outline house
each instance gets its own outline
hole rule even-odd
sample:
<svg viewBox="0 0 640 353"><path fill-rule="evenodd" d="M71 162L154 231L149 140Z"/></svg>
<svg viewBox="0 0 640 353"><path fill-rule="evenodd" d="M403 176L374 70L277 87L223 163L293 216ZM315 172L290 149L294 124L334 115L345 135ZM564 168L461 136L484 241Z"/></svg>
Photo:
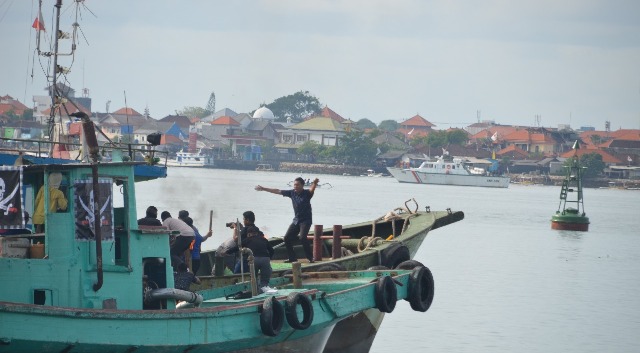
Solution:
<svg viewBox="0 0 640 353"><path fill-rule="evenodd" d="M402 133L408 139L412 137L421 136L426 136L432 129L435 125L425 119L418 114L400 123L400 127L395 131Z"/></svg>
<svg viewBox="0 0 640 353"><path fill-rule="evenodd" d="M101 131L111 140L120 140L125 136L131 136L132 141L134 132L136 130L152 119L145 116L130 108L121 108L112 113L96 113L95 115L98 121L97 124Z"/></svg>
<svg viewBox="0 0 640 353"><path fill-rule="evenodd" d="M344 125L336 120L324 117L315 117L296 124L284 129L277 129L278 139L275 147L278 151L283 159L291 159L295 158L297 149L303 144L308 141L314 141L319 144L325 146L338 146L340 138L346 134Z"/></svg>
<svg viewBox="0 0 640 353"><path fill-rule="evenodd" d="M559 149L557 141L553 138L551 133L545 129L528 129L519 129L507 135L502 138L504 142L507 146L513 145L526 152L538 154L549 155L557 153Z"/></svg>
<svg viewBox="0 0 640 353"><path fill-rule="evenodd" d="M529 154L529 153L518 147L514 144L513 144L504 148L497 152L496 153L496 157L499 158L508 158L512 160L522 160L528 158Z"/></svg>
<svg viewBox="0 0 640 353"><path fill-rule="evenodd" d="M9 113L15 114L17 116L22 116L29 108L20 102L9 95L0 96L0 116L5 115Z"/></svg>

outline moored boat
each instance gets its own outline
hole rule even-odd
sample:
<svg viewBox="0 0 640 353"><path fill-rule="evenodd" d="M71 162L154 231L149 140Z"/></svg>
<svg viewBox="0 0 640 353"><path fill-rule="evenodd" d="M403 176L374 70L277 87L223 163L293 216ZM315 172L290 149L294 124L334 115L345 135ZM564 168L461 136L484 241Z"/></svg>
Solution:
<svg viewBox="0 0 640 353"><path fill-rule="evenodd" d="M392 176L399 182L406 183L431 184L442 185L473 186L503 188L508 188L510 179L509 177L494 175L490 175L486 170L479 168L473 168L461 158L455 156L452 161L445 161L442 155L435 161L429 161L423 162L418 168L404 168L388 167L387 169Z"/></svg>
<svg viewBox="0 0 640 353"><path fill-rule="evenodd" d="M115 162L97 163L97 155L93 154L92 163L13 166L4 168L1 175L12 205L3 209L2 228L11 229L13 234L0 237L0 330L0 352L159 352L265 352L298 351L321 352L334 326L341 320L364 310L392 311L398 299L407 299L415 310L426 311L433 297L433 280L430 272L424 266L409 270L315 273L273 279L269 286L277 287L277 292L258 294L253 281L192 292L173 288L174 278L170 263L169 232L162 229L145 229L137 225L133 162ZM21 191L55 188L53 174L66 200L74 200L60 212L45 210L45 232L35 234L25 228L24 207L36 203L34 193ZM49 192L44 192L44 205L54 202Z"/></svg>
<svg viewBox="0 0 640 353"><path fill-rule="evenodd" d="M412 260L429 232L464 219L464 212L447 210L433 211L428 206L421 210L415 200L408 200L403 207L398 207L382 216L368 221L344 226L323 228L320 224L309 236L315 243L314 263L302 263L302 271L327 271L360 270L384 268L412 268L421 264ZM377 310L364 310L338 323L331 333L324 352L368 352L385 315ZM239 275L227 275L222 271L224 259L216 256L216 251L202 251L201 258L200 277L204 285L209 286L227 285L239 281ZM275 277L288 273L291 265L283 262L288 258L283 247L283 238L272 237L268 239L276 249L272 262ZM295 246L300 259L304 257L301 246Z"/></svg>
<svg viewBox="0 0 640 353"><path fill-rule="evenodd" d="M186 152L182 150L176 153L176 158L167 160L165 165L172 167L214 167L214 160L212 156L206 154L201 151L193 152Z"/></svg>
<svg viewBox="0 0 640 353"><path fill-rule="evenodd" d="M582 178L583 173L578 152L580 146L578 140L573 144L574 155L569 161L569 165L564 167L568 170L563 181L560 193L560 201L558 209L551 219L551 225L552 229L561 230L588 231L590 222L584 210Z"/></svg>

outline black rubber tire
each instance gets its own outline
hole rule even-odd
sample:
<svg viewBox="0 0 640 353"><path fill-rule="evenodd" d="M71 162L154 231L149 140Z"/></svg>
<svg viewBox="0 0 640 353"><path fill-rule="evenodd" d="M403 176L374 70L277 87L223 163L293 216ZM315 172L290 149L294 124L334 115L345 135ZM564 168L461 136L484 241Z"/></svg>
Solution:
<svg viewBox="0 0 640 353"><path fill-rule="evenodd" d="M299 292L295 292L288 295L286 302L285 314L288 324L293 328L297 330L304 330L310 327L313 321L314 313L313 305L311 299L307 296ZM301 322L298 316L297 307L299 304L304 314Z"/></svg>
<svg viewBox="0 0 640 353"><path fill-rule="evenodd" d="M433 301L434 295L434 280L431 272L428 268L423 266L424 267L418 267L413 270L410 276L408 290L407 300L410 304L411 308L416 311L425 312L429 309Z"/></svg>
<svg viewBox="0 0 640 353"><path fill-rule="evenodd" d="M272 296L265 299L263 303L262 310L260 314L260 324L262 332L264 335L273 337L277 336L280 332L284 322L284 310L282 305L276 298Z"/></svg>
<svg viewBox="0 0 640 353"><path fill-rule="evenodd" d="M410 260L410 253L408 247L400 243L393 243L386 249L382 251L382 261L381 265L385 266L389 268L395 268L401 263L405 261Z"/></svg>
<svg viewBox="0 0 640 353"><path fill-rule="evenodd" d="M408 270L412 270L417 267L424 267L424 265L420 262L416 260L407 260L402 262L395 267L397 269Z"/></svg>
<svg viewBox="0 0 640 353"><path fill-rule="evenodd" d="M389 268L385 266L379 265L375 265L377 266L372 266L366 269L369 270L374 271L389 270Z"/></svg>
<svg viewBox="0 0 640 353"><path fill-rule="evenodd" d="M397 291L395 283L390 276L385 276L380 278L376 281L375 288L375 297L376 307L382 312L387 313L391 313L395 308L397 300Z"/></svg>
<svg viewBox="0 0 640 353"><path fill-rule="evenodd" d="M313 272L322 272L341 271L346 271L345 267L339 264L335 263L327 263L320 266L316 269L311 269L308 271Z"/></svg>

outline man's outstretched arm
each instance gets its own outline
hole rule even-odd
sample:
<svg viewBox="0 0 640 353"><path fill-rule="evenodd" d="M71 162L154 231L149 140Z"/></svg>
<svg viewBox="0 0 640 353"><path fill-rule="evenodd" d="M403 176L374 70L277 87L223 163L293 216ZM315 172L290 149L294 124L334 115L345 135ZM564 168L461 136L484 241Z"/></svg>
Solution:
<svg viewBox="0 0 640 353"><path fill-rule="evenodd" d="M280 189L270 188L266 188L260 185L257 185L254 189L257 191L266 191L275 194L279 195L281 194Z"/></svg>

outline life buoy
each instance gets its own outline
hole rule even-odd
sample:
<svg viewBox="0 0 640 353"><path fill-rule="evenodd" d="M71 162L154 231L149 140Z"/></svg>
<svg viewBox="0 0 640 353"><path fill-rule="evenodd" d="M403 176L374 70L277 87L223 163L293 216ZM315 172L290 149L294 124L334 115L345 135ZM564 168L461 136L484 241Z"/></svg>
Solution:
<svg viewBox="0 0 640 353"><path fill-rule="evenodd" d="M308 328L313 321L314 313L313 305L311 299L307 296L299 292L295 292L288 295L286 302L285 315L289 325L296 330L303 330ZM299 305L302 310L302 321L298 316L298 312L297 308Z"/></svg>
<svg viewBox="0 0 640 353"><path fill-rule="evenodd" d="M380 277L376 282L375 287L375 297L376 307L382 312L387 313L391 313L395 308L397 300L397 291L396 286L393 280L390 276Z"/></svg>
<svg viewBox="0 0 640 353"><path fill-rule="evenodd" d="M394 268L401 263L405 261L410 259L410 253L408 248L401 243L397 242L390 245L382 251L381 258L381 265L390 268Z"/></svg>
<svg viewBox="0 0 640 353"><path fill-rule="evenodd" d="M283 325L284 319L284 310L282 305L276 298L272 296L264 300L261 311L260 316L260 323L261 329L263 334L269 336L274 337L278 335Z"/></svg>
<svg viewBox="0 0 640 353"><path fill-rule="evenodd" d="M410 275L408 290L407 300L413 310L423 312L427 311L432 303L434 296L434 280L431 272L427 267L421 266L415 268Z"/></svg>
<svg viewBox="0 0 640 353"><path fill-rule="evenodd" d="M446 168L447 169L451 169L451 165L447 165Z"/></svg>

